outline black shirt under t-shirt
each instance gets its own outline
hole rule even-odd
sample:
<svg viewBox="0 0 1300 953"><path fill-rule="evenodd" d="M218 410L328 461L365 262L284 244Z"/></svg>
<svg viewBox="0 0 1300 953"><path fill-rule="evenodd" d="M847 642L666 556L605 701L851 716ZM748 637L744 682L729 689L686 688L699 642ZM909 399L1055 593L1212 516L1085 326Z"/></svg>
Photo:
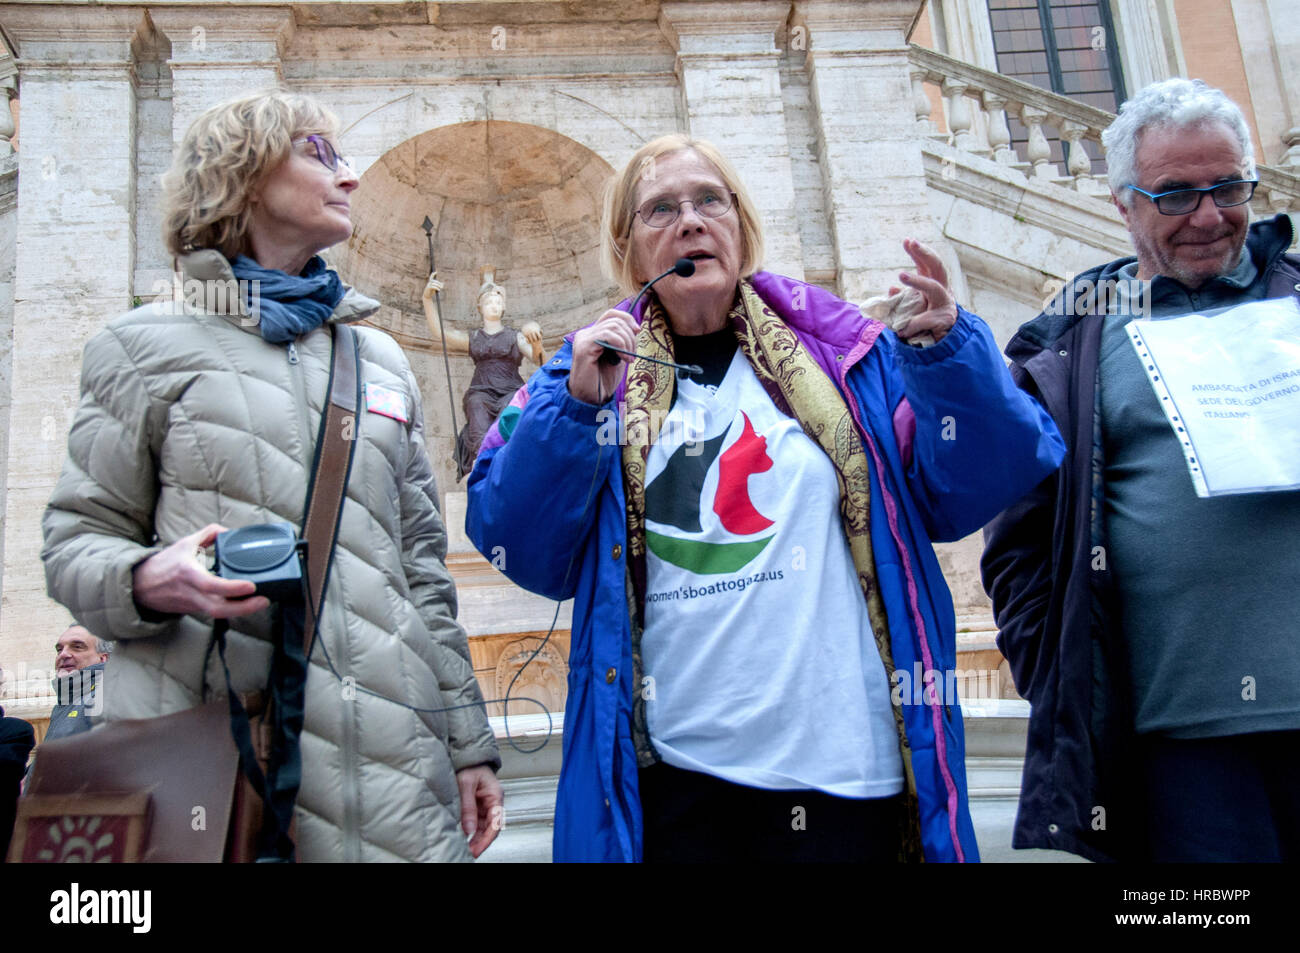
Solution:
<svg viewBox="0 0 1300 953"><path fill-rule="evenodd" d="M738 345L734 330L728 325L720 330L701 335L680 335L672 333L675 363L700 365L704 373L692 378L703 386L714 388L719 386L727 373ZM672 401L676 402L677 392L675 387Z"/></svg>

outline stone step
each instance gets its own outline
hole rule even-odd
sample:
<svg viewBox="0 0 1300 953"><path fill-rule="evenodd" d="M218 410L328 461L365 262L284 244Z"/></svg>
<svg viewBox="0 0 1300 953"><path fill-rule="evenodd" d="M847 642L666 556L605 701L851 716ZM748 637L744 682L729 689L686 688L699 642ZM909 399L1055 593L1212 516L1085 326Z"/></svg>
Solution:
<svg viewBox="0 0 1300 953"><path fill-rule="evenodd" d="M1073 855L1052 851L1014 851L1009 844L1019 795L1029 708L1028 703L1017 699L962 704L967 748L966 770L972 817L983 862L1037 862L1060 863L1085 862ZM554 806L558 781L560 740L557 732L542 751L522 755L503 745L502 778L506 804L504 827L496 842L483 856L482 863L550 863L551 857ZM511 720L511 732L517 743L545 727L525 717ZM499 739L505 737L501 719L492 719Z"/></svg>

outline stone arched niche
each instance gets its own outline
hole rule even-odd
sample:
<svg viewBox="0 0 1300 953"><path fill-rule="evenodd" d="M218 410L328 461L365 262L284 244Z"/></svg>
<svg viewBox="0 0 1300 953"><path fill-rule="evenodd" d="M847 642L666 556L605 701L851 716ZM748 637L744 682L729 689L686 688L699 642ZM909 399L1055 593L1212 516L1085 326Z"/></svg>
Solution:
<svg viewBox="0 0 1300 953"><path fill-rule="evenodd" d="M517 327L530 318L541 325L548 357L565 334L594 320L618 299L617 288L602 275L599 264L599 221L603 188L614 171L597 154L571 139L538 126L490 120L457 124L429 130L394 147L367 168L353 197L353 234L345 248L337 248L328 256L346 282L382 302L382 310L369 322L393 335L407 352L423 395L427 441L441 490L458 489L451 457L454 444L447 380L440 347L432 343L419 299L428 275L428 245L421 224L427 215L433 223L435 263L446 288L442 295L442 315L451 326L468 331L481 325L475 307L482 264L496 265L496 281L507 288L507 322ZM474 369L468 357L449 358L457 424L465 423L461 401ZM520 370L525 379L535 368L527 361Z"/></svg>
<svg viewBox="0 0 1300 953"><path fill-rule="evenodd" d="M420 294L428 274L428 248L421 222L427 215L434 224L434 253L439 277L447 284L441 300L444 317L457 327L467 330L477 326L476 299L481 265L496 264L496 280L507 287L507 322L517 325L530 318L541 323L549 354L564 334L594 319L616 299L616 287L601 274L598 255L600 206L603 188L614 171L596 153L558 133L532 125L488 120L439 127L412 138L387 152L368 168L353 199L353 235L338 265L347 281L385 304L385 309L372 323L390 332L408 349L433 349L421 311Z"/></svg>

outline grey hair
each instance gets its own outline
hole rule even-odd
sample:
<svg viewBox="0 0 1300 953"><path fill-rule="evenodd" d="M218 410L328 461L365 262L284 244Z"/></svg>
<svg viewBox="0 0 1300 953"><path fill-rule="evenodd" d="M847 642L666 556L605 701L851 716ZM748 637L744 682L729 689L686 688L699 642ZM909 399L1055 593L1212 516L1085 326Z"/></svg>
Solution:
<svg viewBox="0 0 1300 953"><path fill-rule="evenodd" d="M107 656L111 656L116 647L113 641L96 637L98 645L98 652Z"/></svg>
<svg viewBox="0 0 1300 953"><path fill-rule="evenodd" d="M1209 86L1201 80L1173 78L1148 85L1121 106L1117 119L1101 134L1108 165L1108 180L1111 192L1129 208L1134 197L1127 185L1136 185L1136 153L1142 135L1149 128L1171 127L1182 129L1221 122L1236 138L1247 166L1246 176L1253 177L1255 166L1250 132L1241 109L1220 90Z"/></svg>

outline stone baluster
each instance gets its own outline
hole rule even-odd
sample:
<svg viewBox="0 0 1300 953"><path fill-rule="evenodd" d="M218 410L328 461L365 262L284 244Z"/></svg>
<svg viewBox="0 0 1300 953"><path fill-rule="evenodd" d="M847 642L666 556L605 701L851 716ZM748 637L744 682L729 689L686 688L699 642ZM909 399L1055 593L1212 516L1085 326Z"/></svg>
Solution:
<svg viewBox="0 0 1300 953"><path fill-rule="evenodd" d="M11 110L10 101L16 97L16 79L12 75L0 81L0 157L14 154L12 139L15 132L15 127Z"/></svg>
<svg viewBox="0 0 1300 953"><path fill-rule="evenodd" d="M1074 178L1076 191L1086 191L1084 180L1091 175L1091 159L1082 144L1082 138L1087 129L1086 125L1066 119L1060 126L1062 139L1068 144L1067 170Z"/></svg>
<svg viewBox="0 0 1300 953"><path fill-rule="evenodd" d="M1272 214L1274 215L1285 212L1289 212L1292 206L1292 196L1279 189L1272 189L1267 192L1267 202Z"/></svg>
<svg viewBox="0 0 1300 953"><path fill-rule="evenodd" d="M988 123L988 137L993 159L1000 164L1011 165L1016 162L1016 155L1010 147L1011 136L1006 117L1007 100L1002 95L984 90L982 94L982 103L987 115Z"/></svg>
<svg viewBox="0 0 1300 953"><path fill-rule="evenodd" d="M1300 127L1293 127L1282 134L1282 141L1288 146L1287 150L1278 163L1281 168L1292 171L1294 173L1300 172Z"/></svg>
<svg viewBox="0 0 1300 953"><path fill-rule="evenodd" d="M1043 121L1048 117L1047 110L1028 106L1021 106L1021 120L1028 130L1027 157L1033 168L1033 175L1038 178L1053 179L1058 177L1058 171L1054 163L1050 162L1051 149L1042 128Z"/></svg>
<svg viewBox="0 0 1300 953"><path fill-rule="evenodd" d="M928 136L936 131L934 122L930 118L932 110L932 103L925 89L926 71L921 68L910 71L913 104L919 130L922 135Z"/></svg>
<svg viewBox="0 0 1300 953"><path fill-rule="evenodd" d="M968 84L964 81L944 78L941 86L942 94L948 98L948 127L954 138L954 145L960 150L970 152L977 150L971 134L972 122L972 114L966 98Z"/></svg>

